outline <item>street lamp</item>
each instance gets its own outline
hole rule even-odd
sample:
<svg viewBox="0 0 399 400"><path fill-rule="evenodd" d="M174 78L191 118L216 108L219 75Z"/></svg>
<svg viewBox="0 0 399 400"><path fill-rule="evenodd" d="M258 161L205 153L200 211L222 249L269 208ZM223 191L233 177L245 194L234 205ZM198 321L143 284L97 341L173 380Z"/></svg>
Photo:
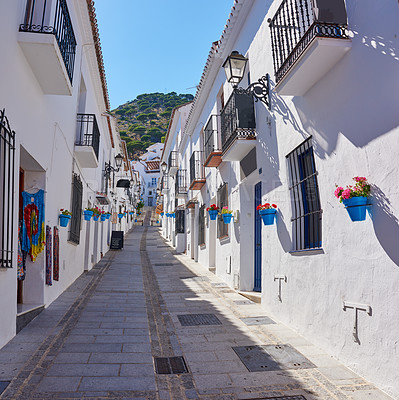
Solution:
<svg viewBox="0 0 399 400"><path fill-rule="evenodd" d="M163 174L165 174L167 167L167 165L165 161L164 160L161 164L161 169Z"/></svg>
<svg viewBox="0 0 399 400"><path fill-rule="evenodd" d="M237 87L238 83L242 80L248 59L236 51L233 51L227 58L223 65L224 70L226 75L227 81L234 85L234 89L240 93L244 94L253 95L256 101L260 100L270 109L271 104L270 99L270 78L268 73L257 80L259 81L253 83L249 85L247 89Z"/></svg>
<svg viewBox="0 0 399 400"><path fill-rule="evenodd" d="M105 175L108 176L109 176L111 172L119 172L121 166L123 161L123 156L120 154L119 154L115 156L115 163L117 168L114 168L111 164L111 162L105 162L105 169L104 167Z"/></svg>

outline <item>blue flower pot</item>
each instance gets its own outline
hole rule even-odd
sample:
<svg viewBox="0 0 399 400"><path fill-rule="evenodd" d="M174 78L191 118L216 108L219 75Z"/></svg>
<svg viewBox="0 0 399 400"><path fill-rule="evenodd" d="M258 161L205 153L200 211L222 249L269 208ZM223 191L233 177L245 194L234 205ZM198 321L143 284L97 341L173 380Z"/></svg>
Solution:
<svg viewBox="0 0 399 400"><path fill-rule="evenodd" d="M160 216L161 215L162 218L164 216L164 212L161 212Z"/></svg>
<svg viewBox="0 0 399 400"><path fill-rule="evenodd" d="M84 220L89 221L90 221L92 216L93 216L93 211L85 210L84 212L83 210Z"/></svg>
<svg viewBox="0 0 399 400"><path fill-rule="evenodd" d="M159 224L159 220L157 220L156 223Z"/></svg>
<svg viewBox="0 0 399 400"><path fill-rule="evenodd" d="M107 219L105 214L101 214L101 218L100 216L101 220L101 221L105 221Z"/></svg>
<svg viewBox="0 0 399 400"><path fill-rule="evenodd" d="M123 215L124 214L118 214L118 218L121 219L122 219Z"/></svg>
<svg viewBox="0 0 399 400"><path fill-rule="evenodd" d="M225 224L229 224L230 223L232 218L232 214L222 214L223 221Z"/></svg>
<svg viewBox="0 0 399 400"><path fill-rule="evenodd" d="M98 214L94 215L93 214L93 219L94 221L98 221L100 217L100 215Z"/></svg>
<svg viewBox="0 0 399 400"><path fill-rule="evenodd" d="M175 218L175 213L173 213L171 214L172 218Z"/></svg>
<svg viewBox="0 0 399 400"><path fill-rule="evenodd" d="M60 216L59 214L59 225L62 227L67 227L68 224L70 219L71 219L71 215L65 215L61 214Z"/></svg>
<svg viewBox="0 0 399 400"><path fill-rule="evenodd" d="M342 203L343 202L350 217L353 222L362 221L366 220L366 209L369 204L368 203L368 198L363 196L358 196L360 197L353 197L349 199L343 199Z"/></svg>
<svg viewBox="0 0 399 400"><path fill-rule="evenodd" d="M216 220L218 213L218 211L216 210L210 210L208 211L210 220Z"/></svg>
<svg viewBox="0 0 399 400"><path fill-rule="evenodd" d="M111 216L111 214L106 214L106 219L109 220Z"/></svg>
<svg viewBox="0 0 399 400"><path fill-rule="evenodd" d="M259 213L261 217L264 224L265 225L273 225L275 217L277 210L275 209L267 209L263 210L259 210Z"/></svg>

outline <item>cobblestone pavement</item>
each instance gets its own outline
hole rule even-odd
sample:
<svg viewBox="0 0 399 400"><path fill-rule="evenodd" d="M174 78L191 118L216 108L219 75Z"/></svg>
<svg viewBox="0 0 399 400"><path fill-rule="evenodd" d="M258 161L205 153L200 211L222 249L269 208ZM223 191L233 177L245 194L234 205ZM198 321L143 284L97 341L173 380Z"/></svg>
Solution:
<svg viewBox="0 0 399 400"><path fill-rule="evenodd" d="M84 274L64 293L0 351L0 391L9 382L0 399L220 399L249 399L314 400L318 399L387 400L391 398L380 391L283 325L269 319L259 305L246 299L225 285L213 274L183 255L175 255L160 237L158 228L146 225L134 229L125 239L125 248L121 251L111 251L89 272ZM279 364L268 358L262 360L259 371L250 373L237 354L258 349L289 348L295 352ZM155 373L154 358L184 357L188 372L175 374ZM298 361L294 348L308 359ZM176 368L173 363L159 364L161 368ZM261 370L274 364L273 370Z"/></svg>

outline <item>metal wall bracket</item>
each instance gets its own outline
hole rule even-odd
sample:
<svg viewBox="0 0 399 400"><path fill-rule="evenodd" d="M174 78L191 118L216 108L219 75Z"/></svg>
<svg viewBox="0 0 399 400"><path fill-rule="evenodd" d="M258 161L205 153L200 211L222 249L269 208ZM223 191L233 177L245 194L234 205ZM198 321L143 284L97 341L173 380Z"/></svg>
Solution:
<svg viewBox="0 0 399 400"><path fill-rule="evenodd" d="M250 84L247 89L237 87L236 90L240 93L249 95L253 95L256 101L260 100L267 106L269 110L271 109L270 88L270 78L269 74L265 74L267 75L260 77L257 82Z"/></svg>
<svg viewBox="0 0 399 400"><path fill-rule="evenodd" d="M285 275L281 275L277 274L274 277L274 281L279 281L279 290L277 298L280 302L282 302L281 291L281 283L282 281L287 282L287 277Z"/></svg>
<svg viewBox="0 0 399 400"><path fill-rule="evenodd" d="M370 305L343 301L343 308L344 312L348 308L354 309L355 313L355 318L353 330L352 335L353 333L353 338L356 343L360 344L360 342L358 334L358 311L365 311L370 317L372 314L372 309Z"/></svg>

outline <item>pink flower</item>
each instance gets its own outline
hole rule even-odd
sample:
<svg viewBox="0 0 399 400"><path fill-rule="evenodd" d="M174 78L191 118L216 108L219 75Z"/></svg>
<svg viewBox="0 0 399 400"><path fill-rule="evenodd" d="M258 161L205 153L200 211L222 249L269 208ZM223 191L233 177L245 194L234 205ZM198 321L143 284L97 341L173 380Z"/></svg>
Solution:
<svg viewBox="0 0 399 400"><path fill-rule="evenodd" d="M344 190L343 190L341 194L343 200L344 199L349 199L351 196L351 191L350 189L346 189Z"/></svg>
<svg viewBox="0 0 399 400"><path fill-rule="evenodd" d="M337 187L337 188L334 193L337 199L338 198L340 197L343 190L344 190L343 187Z"/></svg>

